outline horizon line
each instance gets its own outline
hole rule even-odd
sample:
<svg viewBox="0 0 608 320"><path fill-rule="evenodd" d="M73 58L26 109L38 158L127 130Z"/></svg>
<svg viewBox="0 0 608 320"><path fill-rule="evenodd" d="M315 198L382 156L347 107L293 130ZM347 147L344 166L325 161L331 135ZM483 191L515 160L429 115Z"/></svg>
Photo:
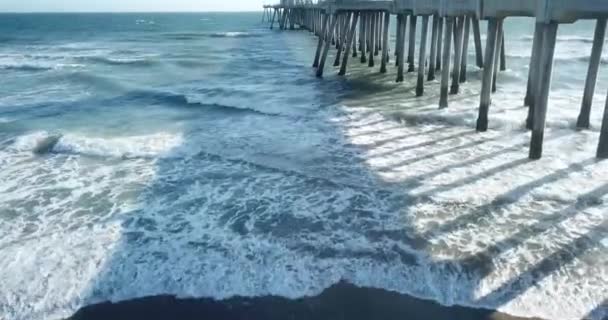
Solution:
<svg viewBox="0 0 608 320"><path fill-rule="evenodd" d="M258 12L262 12L261 7L260 10L218 10L196 11L134 11L84 11L86 10L80 11L0 11L0 14L62 14L89 13L94 14L99 13L113 13L117 14L126 13L194 13L192 14L201 13L241 13Z"/></svg>

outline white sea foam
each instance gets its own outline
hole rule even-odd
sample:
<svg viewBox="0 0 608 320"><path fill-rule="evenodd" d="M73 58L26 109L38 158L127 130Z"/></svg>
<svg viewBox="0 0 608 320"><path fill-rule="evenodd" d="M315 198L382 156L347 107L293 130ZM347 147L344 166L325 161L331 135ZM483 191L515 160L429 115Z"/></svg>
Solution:
<svg viewBox="0 0 608 320"><path fill-rule="evenodd" d="M591 37L580 36L574 35L561 35L556 38L558 42L572 42L577 43L575 42L586 43L593 43L593 38ZM522 36L521 39L522 40L532 41L533 40L533 36L527 35L526 36Z"/></svg>
<svg viewBox="0 0 608 320"><path fill-rule="evenodd" d="M157 133L149 135L140 136L118 137L89 137L77 134L54 134L43 131L38 131L19 136L9 148L16 151L29 152L34 152L48 144L49 139L56 139L46 152L77 154L89 156L116 157L155 157L170 156L174 149L180 146L182 142L182 137L178 135L166 133Z"/></svg>
<svg viewBox="0 0 608 320"><path fill-rule="evenodd" d="M29 57L22 55L2 55L0 58L0 69L29 71L39 71L52 70L69 69L82 68L86 66L78 63L71 63L59 60L44 60L33 57Z"/></svg>
<svg viewBox="0 0 608 320"><path fill-rule="evenodd" d="M256 32L251 32L233 31L230 31L226 32L218 32L207 34L209 36L216 38L242 38L259 37L263 35L262 33Z"/></svg>

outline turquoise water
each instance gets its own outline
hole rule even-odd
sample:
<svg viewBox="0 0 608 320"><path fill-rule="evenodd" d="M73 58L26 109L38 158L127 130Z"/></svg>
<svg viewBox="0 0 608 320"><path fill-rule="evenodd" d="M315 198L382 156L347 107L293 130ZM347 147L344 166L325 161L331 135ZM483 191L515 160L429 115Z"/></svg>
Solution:
<svg viewBox="0 0 608 320"><path fill-rule="evenodd" d="M423 169L411 165L399 173L377 168L375 154L380 160L408 159L397 151L413 150L414 155L464 144L482 145L480 137L467 132L477 99L473 84L464 87L462 109L437 119L409 114L403 122L392 112L429 106L436 115L436 84L429 84L430 101L412 100L412 90L394 86L394 75L378 80L354 76L352 80L339 79L328 66L326 79L315 79L311 64L317 39L309 33L269 31L258 13L195 13L183 14L0 14L0 271L0 319L40 319L63 317L86 304L161 294L202 297L279 295L292 298L315 294L341 280L398 291L451 304L502 308L511 313L551 317L557 314L583 314L599 305L606 282L606 228L604 220L606 190L593 185L605 182L606 165L585 163L571 166L582 174L564 185L550 186L528 200L514 182L569 165L570 149L594 149L607 80L605 72L600 78L590 133L580 133L567 143L566 159L546 157L552 162L505 174L513 180L466 191L445 200L441 192L474 180L449 180L485 167L483 160L470 160L475 153L456 154L452 159L428 156ZM559 100L549 116L548 131L569 129L575 117L589 53L593 24L585 22L560 29L553 93ZM526 139L519 117L502 109L521 108L533 23L522 19L507 24L509 70L498 79L506 96L500 97L490 137L504 145ZM478 207L498 217L492 229L478 217L462 220L443 237L431 230L459 214ZM582 257L554 255L537 269L528 268L561 244L567 243L589 230L597 231L572 246ZM549 215L554 209L571 208L586 215L567 232L549 232L567 216ZM481 197L505 186L517 191L485 208ZM488 247L488 262L466 257ZM435 183L445 184L434 192L414 192ZM576 197L588 189L594 190L583 205ZM544 183L523 181L526 192ZM522 243L520 251L506 249L508 243ZM555 267L562 262L576 261L575 267ZM470 69L472 84L479 78L478 70ZM535 224L541 209L546 213L540 226ZM573 200L568 185L579 189ZM390 149L399 139L408 145ZM389 90L394 101L382 102ZM507 281L517 274L523 274L520 280ZM517 233L513 226L527 226ZM527 241L540 233L539 241ZM402 180L400 175L418 175ZM469 166L453 164L465 160Z"/></svg>

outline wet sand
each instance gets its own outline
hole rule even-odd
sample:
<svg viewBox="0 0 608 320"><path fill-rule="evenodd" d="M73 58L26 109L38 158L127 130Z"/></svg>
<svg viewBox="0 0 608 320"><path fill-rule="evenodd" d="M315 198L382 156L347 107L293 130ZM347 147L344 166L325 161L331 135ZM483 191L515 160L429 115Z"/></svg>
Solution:
<svg viewBox="0 0 608 320"><path fill-rule="evenodd" d="M446 307L434 302L380 289L361 288L342 282L327 289L317 296L291 300L286 298L271 296L249 298L237 297L220 301L207 298L197 299L178 299L172 296L155 296L115 303L105 303L84 307L68 320L84 320L101 319L105 320L134 319L177 319L181 320L192 319L287 320L311 319L320 320L368 320L372 319L427 320L517 320L522 318L514 317L491 310L470 308L457 306Z"/></svg>

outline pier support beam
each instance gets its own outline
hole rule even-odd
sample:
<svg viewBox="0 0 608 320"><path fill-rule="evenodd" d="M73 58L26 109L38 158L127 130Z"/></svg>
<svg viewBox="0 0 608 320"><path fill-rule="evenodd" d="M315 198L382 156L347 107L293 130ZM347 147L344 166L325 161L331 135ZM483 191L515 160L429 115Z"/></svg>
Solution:
<svg viewBox="0 0 608 320"><path fill-rule="evenodd" d="M491 103L491 89L495 60L495 52L497 44L498 22L496 18L491 18L488 22L488 26L487 41L485 51L485 58L483 70L482 83L479 112L477 121L476 130L480 132L483 132L487 131L488 125L488 117L489 107Z"/></svg>
<svg viewBox="0 0 608 320"><path fill-rule="evenodd" d="M593 44L586 80L583 98L580 111L577 122L577 128L582 129L588 129L590 125L590 115L593 98L601 59L601 55L603 48L606 30L606 18L597 20L594 36Z"/></svg>
<svg viewBox="0 0 608 320"><path fill-rule="evenodd" d="M538 71L540 63L540 53L542 49L543 33L543 28L544 24L540 22L536 22L535 27L530 64L529 69L527 89L524 101L524 105L528 106L528 113L526 121L526 128L532 131L534 114L535 97L538 80Z"/></svg>
<svg viewBox="0 0 608 320"><path fill-rule="evenodd" d="M368 67L374 67L375 63L374 62L374 52L376 27L376 16L373 12L369 14L369 30L368 35L369 45L368 52L369 50L368 63Z"/></svg>
<svg viewBox="0 0 608 320"><path fill-rule="evenodd" d="M417 16L413 15L411 15L410 20L409 41L407 61L408 63L408 72L413 72L415 69L415 62L414 62L416 39L416 34Z"/></svg>
<svg viewBox="0 0 608 320"><path fill-rule="evenodd" d="M375 41L374 48L374 56L378 56L380 52L380 44L381 34L382 16L380 12L375 12L374 15L374 24L375 32L374 37Z"/></svg>
<svg viewBox="0 0 608 320"><path fill-rule="evenodd" d="M459 81L462 83L466 82L467 78L466 72L467 74L468 52L468 47L470 36L470 22L472 18L468 16L464 16L464 34L462 46L461 62L460 71L460 76Z"/></svg>
<svg viewBox="0 0 608 320"><path fill-rule="evenodd" d="M429 64L427 81L431 81L435 79L436 58L437 54L438 21L439 16L434 14L432 23L431 40L431 44Z"/></svg>
<svg viewBox="0 0 608 320"><path fill-rule="evenodd" d="M404 62L405 55L404 51L405 47L405 37L407 20L407 16L404 14L399 14L397 18L398 20L398 31L397 46L396 44L397 50L397 55L396 62L398 66L397 73L397 77L396 81L401 83L404 79L404 70L405 60Z"/></svg>
<svg viewBox="0 0 608 320"><path fill-rule="evenodd" d="M503 26L502 37L501 46L500 65L500 69L501 71L505 71L506 69L506 59L505 40L506 42L504 35L504 28Z"/></svg>
<svg viewBox="0 0 608 320"><path fill-rule="evenodd" d="M339 15L337 14L339 13L334 13L332 18L331 25L327 33L326 34L325 44L323 50L323 51L316 74L319 78L323 76L324 67L330 46L331 46L331 38L337 25Z"/></svg>
<svg viewBox="0 0 608 320"><path fill-rule="evenodd" d="M274 9L272 18L270 26L271 31L273 28L274 24L277 13L277 9Z"/></svg>
<svg viewBox="0 0 608 320"><path fill-rule="evenodd" d="M476 63L479 68L483 68L484 64L483 59L483 54L481 38L480 30L479 19L475 17L472 18L472 19L474 38L476 57Z"/></svg>
<svg viewBox="0 0 608 320"><path fill-rule="evenodd" d="M357 57L357 41L354 39L357 39L357 32L356 23L355 25L355 29L353 33L352 50L352 57L355 58ZM353 14L356 15L357 17L361 14L359 13L361 12L357 11Z"/></svg>
<svg viewBox="0 0 608 320"><path fill-rule="evenodd" d="M316 51L315 58L313 63L313 67L316 68L319 66L320 55L323 47L324 41L326 37L329 20L329 14L325 13L327 14L323 14L322 30L318 40L318 43Z"/></svg>
<svg viewBox="0 0 608 320"><path fill-rule="evenodd" d="M383 39L382 40L382 50L381 65L380 72L382 73L386 73L386 66L388 62L389 56L389 47L388 43L389 35L390 13L391 12L385 12L384 15L382 34Z"/></svg>
<svg viewBox="0 0 608 320"><path fill-rule="evenodd" d="M442 52L443 35L444 23L444 18L439 16L438 19L438 25L437 46L437 50L436 63L435 68L436 66L436 71L441 70L442 60L443 57Z"/></svg>
<svg viewBox="0 0 608 320"><path fill-rule="evenodd" d="M551 82L554 55L556 40L556 35L559 23L553 22L543 25L543 40L542 49L540 57L540 61L538 83L535 101L533 128L530 146L529 159L540 159L542 156L544 132L549 93Z"/></svg>
<svg viewBox="0 0 608 320"><path fill-rule="evenodd" d="M422 17L422 22L421 37L419 53L417 86L416 87L416 96L422 96L424 92L424 78L426 58L427 35L428 29L428 22L430 16L426 15Z"/></svg>
<svg viewBox="0 0 608 320"><path fill-rule="evenodd" d="M597 153L597 158L604 159L608 159L608 99L607 97L603 117L601 129L598 148Z"/></svg>
<svg viewBox="0 0 608 320"><path fill-rule="evenodd" d="M343 15L342 19L340 28L339 26L340 34L337 43L338 48L336 49L338 50L334 61L334 67L340 66L340 60L342 56L342 50L343 50L346 43L346 34L348 29L349 31L350 21L352 16L352 12L348 12ZM349 46L349 44L346 45Z"/></svg>
<svg viewBox="0 0 608 320"><path fill-rule="evenodd" d="M338 74L342 76L346 74L347 65L350 53L351 48L356 51L356 47L352 45L354 42L354 37L356 30L357 24L358 22L359 12L353 12L352 17L352 23L348 32L346 42L346 46L344 56L342 60L342 64L340 70Z"/></svg>
<svg viewBox="0 0 608 320"><path fill-rule="evenodd" d="M402 14L397 14L396 30L395 47L395 53L394 51L395 57L395 66L399 66L399 61L398 56L401 46L400 47L401 32Z"/></svg>
<svg viewBox="0 0 608 320"><path fill-rule="evenodd" d="M442 71L442 76L440 90L440 97L439 108L448 108L448 90L450 71L450 64L451 46L451 42L454 26L454 17L446 17L446 28L444 36L443 60Z"/></svg>
<svg viewBox="0 0 608 320"><path fill-rule="evenodd" d="M287 17L287 9L283 9L281 14L281 18L280 29L282 30L286 29Z"/></svg>
<svg viewBox="0 0 608 320"><path fill-rule="evenodd" d="M452 78L452 84L450 90L450 94L458 94L459 90L460 76L460 70L463 51L463 45L462 47L463 39L465 17L454 17L456 28L454 43L455 50L454 59L454 64Z"/></svg>
<svg viewBox="0 0 608 320"><path fill-rule="evenodd" d="M499 18L497 27L498 28L497 35L497 44L494 68L492 86L492 93L496 92L497 88L496 84L498 75L499 64L500 62L499 60L502 55L502 47L503 49L502 43L504 39L504 35L503 24L504 20L503 18Z"/></svg>
<svg viewBox="0 0 608 320"><path fill-rule="evenodd" d="M360 47L361 55L360 62L362 63L366 63L367 61L367 55L366 57L367 48L368 34L367 36L368 31L367 29L369 16L367 12L363 11L361 14L360 31Z"/></svg>

